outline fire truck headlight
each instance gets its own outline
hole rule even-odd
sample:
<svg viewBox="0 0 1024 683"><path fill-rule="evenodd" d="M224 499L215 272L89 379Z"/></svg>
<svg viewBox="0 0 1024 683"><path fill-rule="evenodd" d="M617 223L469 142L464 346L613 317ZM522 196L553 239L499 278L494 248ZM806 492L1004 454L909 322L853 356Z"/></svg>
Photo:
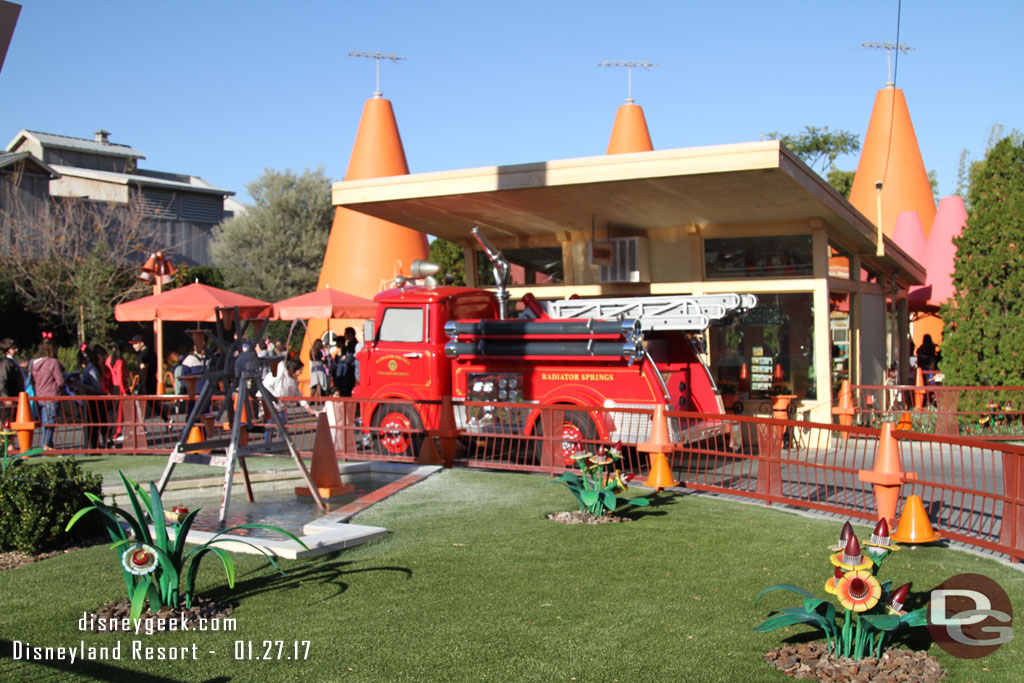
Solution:
<svg viewBox="0 0 1024 683"><path fill-rule="evenodd" d="M483 391L487 393L489 393L493 392L494 388L494 386L493 382L485 382L483 387Z"/></svg>
<svg viewBox="0 0 1024 683"><path fill-rule="evenodd" d="M505 389L501 389L498 394L499 400L504 401L508 400L508 393Z"/></svg>
<svg viewBox="0 0 1024 683"><path fill-rule="evenodd" d="M509 381L509 387L513 389L517 388L518 386L518 379L513 377Z"/></svg>
<svg viewBox="0 0 1024 683"><path fill-rule="evenodd" d="M473 385L472 390L473 392L478 393L482 391L483 389L483 383L479 381L475 381Z"/></svg>
<svg viewBox="0 0 1024 683"><path fill-rule="evenodd" d="M506 378L503 377L499 379L498 386L503 389L507 387L508 383Z"/></svg>

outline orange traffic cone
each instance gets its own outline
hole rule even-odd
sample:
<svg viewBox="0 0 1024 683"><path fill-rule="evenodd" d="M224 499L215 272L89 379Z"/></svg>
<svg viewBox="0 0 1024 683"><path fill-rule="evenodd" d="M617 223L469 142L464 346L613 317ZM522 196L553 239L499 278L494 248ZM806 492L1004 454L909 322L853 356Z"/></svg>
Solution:
<svg viewBox="0 0 1024 683"><path fill-rule="evenodd" d="M913 544L934 542L940 539L941 535L932 528L920 497L916 495L910 495L907 500L896 531L890 535L893 541L906 544Z"/></svg>
<svg viewBox="0 0 1024 683"><path fill-rule="evenodd" d="M649 455L650 461L650 465L648 477L643 485L658 490L679 485L680 481L674 480L666 455L663 453L652 453Z"/></svg>
<svg viewBox="0 0 1024 683"><path fill-rule="evenodd" d="M851 426L853 421L855 410L853 406L852 388L849 380L843 380L840 387L838 407L832 409L832 413L838 416L838 421L841 426ZM849 433L844 431L842 434L844 440L849 438Z"/></svg>
<svg viewBox="0 0 1024 683"><path fill-rule="evenodd" d="M618 108L606 154L614 154L653 151L653 146L642 107L629 100Z"/></svg>
<svg viewBox="0 0 1024 683"><path fill-rule="evenodd" d="M904 480L916 479L916 473L909 473L902 470L898 445L892 434L893 428L892 423L884 423L881 428L874 468L870 470L859 470L859 480L874 484L874 488L878 518L886 520L890 527L894 525L901 484Z"/></svg>
<svg viewBox="0 0 1024 683"><path fill-rule="evenodd" d="M740 393L749 391L750 387L749 374L749 369L747 363L742 363L739 375L738 390Z"/></svg>
<svg viewBox="0 0 1024 683"><path fill-rule="evenodd" d="M897 431L913 431L913 421L910 413L903 412L895 428Z"/></svg>
<svg viewBox="0 0 1024 683"><path fill-rule="evenodd" d="M17 432L17 436L20 452L24 453L28 451L32 448L33 433L38 423L32 420L28 396L26 392L20 392L18 396L18 401L15 421L11 423L10 427Z"/></svg>
<svg viewBox="0 0 1024 683"><path fill-rule="evenodd" d="M190 431L186 441L187 444L192 444L201 443L205 440L202 428L198 425L193 425ZM210 451L206 450L204 451L193 451L197 453L209 453Z"/></svg>
<svg viewBox="0 0 1024 683"><path fill-rule="evenodd" d="M784 379L784 373L781 364L777 363L774 368L773 373L773 382L782 382Z"/></svg>
<svg viewBox="0 0 1024 683"><path fill-rule="evenodd" d="M343 484L341 480L335 452L326 413L320 412L318 419L317 428L315 434L311 467L310 472L311 479L322 498L327 498L354 493L355 488L354 484ZM294 488L295 496L312 496L312 492L305 486Z"/></svg>
<svg viewBox="0 0 1024 683"><path fill-rule="evenodd" d="M922 389L914 389L914 406L917 410L923 408L925 395L925 391ZM924 387L923 372L919 366L916 370L915 381L915 386L920 387Z"/></svg>

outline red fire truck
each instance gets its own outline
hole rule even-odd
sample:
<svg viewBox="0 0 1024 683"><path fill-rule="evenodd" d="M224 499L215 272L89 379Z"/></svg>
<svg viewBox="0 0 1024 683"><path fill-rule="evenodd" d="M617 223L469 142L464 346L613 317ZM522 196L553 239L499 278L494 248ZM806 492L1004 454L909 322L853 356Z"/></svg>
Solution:
<svg viewBox="0 0 1024 683"><path fill-rule="evenodd" d="M364 346L356 356L360 364L360 383L354 395L365 400L363 418L380 450L398 455L414 455L419 449L423 429L436 428L437 411L418 410L408 403L388 402L392 399L437 401L447 394L454 399L458 426L470 432L488 430L487 418L459 408L464 401L527 404L560 404L576 407L603 407L602 412L568 411L560 433L566 455L589 439L642 441L649 437L651 422L615 409L648 408L660 403L670 409L719 414L725 412L714 382L695 347L702 342L701 332L713 321L740 315L757 304L753 295L728 294L607 299L573 299L541 303L527 294L521 315L511 319L505 282L509 264L473 229L494 266L497 291L439 285L431 277L439 269L428 261L415 263L412 280L398 279L398 287L376 295L377 315L364 327ZM540 435L539 411L527 409L515 428L525 435Z"/></svg>

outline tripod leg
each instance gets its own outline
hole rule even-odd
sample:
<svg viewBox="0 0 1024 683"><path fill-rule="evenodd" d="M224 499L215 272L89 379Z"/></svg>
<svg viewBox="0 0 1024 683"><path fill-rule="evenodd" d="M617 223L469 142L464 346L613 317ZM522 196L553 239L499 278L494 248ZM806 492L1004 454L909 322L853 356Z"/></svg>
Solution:
<svg viewBox="0 0 1024 683"><path fill-rule="evenodd" d="M320 509L326 511L327 507L313 482L306 466L292 441L285 425L275 405L275 398L265 387L259 378L254 378L261 396L266 403L274 423L278 428L292 458L299 470L314 500Z"/></svg>

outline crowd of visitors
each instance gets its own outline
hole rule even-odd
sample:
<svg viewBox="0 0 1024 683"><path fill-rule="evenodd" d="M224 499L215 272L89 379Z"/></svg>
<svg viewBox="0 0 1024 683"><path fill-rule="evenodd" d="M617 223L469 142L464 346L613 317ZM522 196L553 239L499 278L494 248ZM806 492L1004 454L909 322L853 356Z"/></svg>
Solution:
<svg viewBox="0 0 1024 683"><path fill-rule="evenodd" d="M56 425L74 421L84 426L84 447L99 450L114 447L123 442L126 402L118 400L54 400L61 396L149 396L157 393L158 383L156 355L142 335L136 334L127 342L131 350L127 359L118 345L83 344L74 352L62 351L61 356L71 367L66 367L58 358L58 349L51 334L45 333L31 358L21 358L19 345L11 338L0 339L0 398L15 399L23 391L34 397L32 412L40 424L39 445L48 451L55 448ZM360 377L356 355L361 346L352 327L346 327L343 337L314 341L309 352L310 385L309 396L350 396ZM262 382L275 398L300 396L299 379L305 364L281 341L268 337L255 343L255 349L260 358L279 358L277 362L263 362ZM201 391L204 379L198 379L192 393L187 386L189 375L201 375L208 370L210 362L203 333L193 334L194 344L191 349L182 348L168 356L167 389L179 396ZM16 400L0 401L0 424L15 421ZM167 410L186 415L192 404L192 400L165 403L163 418L168 418ZM306 402L298 405L308 412L312 410ZM277 402L283 416L285 404ZM155 415L150 407L147 417Z"/></svg>

